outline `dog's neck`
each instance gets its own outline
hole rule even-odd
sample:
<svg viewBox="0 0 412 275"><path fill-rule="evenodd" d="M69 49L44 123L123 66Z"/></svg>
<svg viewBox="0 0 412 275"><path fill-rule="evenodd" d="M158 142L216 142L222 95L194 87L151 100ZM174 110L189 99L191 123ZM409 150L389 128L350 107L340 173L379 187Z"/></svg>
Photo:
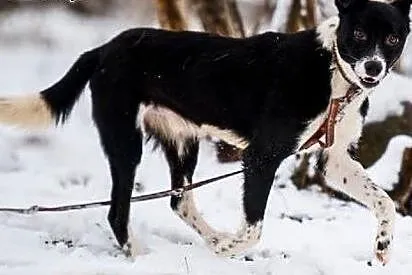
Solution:
<svg viewBox="0 0 412 275"><path fill-rule="evenodd" d="M371 89L367 89L361 84L360 80L355 73L352 68L350 64L345 61L340 54L338 48L337 37L337 33L340 21L338 16L334 16L325 21L317 27L318 39L324 48L331 52L333 58L331 63L332 79L331 78L332 93L331 98L336 98L344 96L345 94L352 85L354 85L362 89L365 95L369 95L372 90Z"/></svg>
<svg viewBox="0 0 412 275"><path fill-rule="evenodd" d="M332 62L331 66L332 74L331 82L332 92L331 98L339 98L346 95L347 91L350 89L362 89L362 86L356 80L356 76L353 76L353 72L348 64L341 58L337 48L336 39L333 43L331 51L332 51Z"/></svg>
<svg viewBox="0 0 412 275"><path fill-rule="evenodd" d="M336 43L333 44L332 55L332 68L338 72L339 72L340 76L350 85L359 87L358 83L357 83L351 79L350 75L349 77L349 72L345 70L346 65L342 60L340 57Z"/></svg>

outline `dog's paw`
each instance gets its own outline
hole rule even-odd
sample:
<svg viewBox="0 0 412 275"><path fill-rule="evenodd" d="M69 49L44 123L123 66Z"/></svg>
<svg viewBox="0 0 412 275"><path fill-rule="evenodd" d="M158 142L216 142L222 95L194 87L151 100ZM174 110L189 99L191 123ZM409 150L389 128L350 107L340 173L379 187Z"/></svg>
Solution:
<svg viewBox="0 0 412 275"><path fill-rule="evenodd" d="M222 256L235 256L237 253L236 249L234 248L243 241L235 236L236 235L225 233L216 233L206 239L208 245L213 251L216 254Z"/></svg>
<svg viewBox="0 0 412 275"><path fill-rule="evenodd" d="M222 256L229 257L235 256L250 247L254 245L257 241L253 239L247 239L240 237L236 235L224 233L218 233L211 236L207 239L208 246L213 250L215 254Z"/></svg>
<svg viewBox="0 0 412 275"><path fill-rule="evenodd" d="M140 245L136 238L134 236L132 229L132 228L129 224L128 229L128 239L126 243L122 246L122 249L124 253L129 259L133 261L138 256L144 254L144 250Z"/></svg>
<svg viewBox="0 0 412 275"><path fill-rule="evenodd" d="M377 236L375 244L375 254L376 258L381 264L385 265L389 262L391 253L392 243L393 237L392 235L383 233L384 231Z"/></svg>
<svg viewBox="0 0 412 275"><path fill-rule="evenodd" d="M137 241L133 237L129 237L129 240L123 245L122 249L126 257L130 259L131 260L135 260L135 258L139 255L143 254L143 251Z"/></svg>

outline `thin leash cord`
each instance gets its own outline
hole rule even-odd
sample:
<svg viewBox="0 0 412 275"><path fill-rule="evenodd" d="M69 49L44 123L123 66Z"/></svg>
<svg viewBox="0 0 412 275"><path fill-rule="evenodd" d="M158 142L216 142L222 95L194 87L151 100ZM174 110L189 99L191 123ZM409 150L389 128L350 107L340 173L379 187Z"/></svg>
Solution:
<svg viewBox="0 0 412 275"><path fill-rule="evenodd" d="M226 178L232 177L238 174L242 173L247 169L243 169L236 171L201 181L179 188L143 195L131 197L130 203L139 202L157 199L172 196L182 196L186 192ZM65 205L54 207L48 207L35 205L28 208L0 208L0 212L5 212L21 214L26 215L30 215L34 214L38 212L61 212L87 209L96 208L104 206L110 205L111 200L104 201L100 201L88 203Z"/></svg>

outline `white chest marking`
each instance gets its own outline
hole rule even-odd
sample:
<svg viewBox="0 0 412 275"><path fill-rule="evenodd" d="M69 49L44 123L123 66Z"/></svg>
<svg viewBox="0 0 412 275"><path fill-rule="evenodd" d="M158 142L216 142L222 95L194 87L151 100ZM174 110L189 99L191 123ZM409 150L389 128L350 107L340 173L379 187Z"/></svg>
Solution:
<svg viewBox="0 0 412 275"><path fill-rule="evenodd" d="M364 101L370 93L370 90L363 90L360 94L355 97L352 102L345 106L342 113L337 116L342 118L336 122L335 129L335 142L332 147L343 147L347 148L350 143L357 142L361 135L362 127L362 117L359 110ZM327 115L326 111L319 114L315 119L308 123L308 125L305 130L300 136L297 148L299 148L316 132L325 120ZM344 96L347 92L349 88L349 85L337 70L332 77L332 93L331 98L336 98ZM308 149L313 150L319 148L319 145L315 145Z"/></svg>

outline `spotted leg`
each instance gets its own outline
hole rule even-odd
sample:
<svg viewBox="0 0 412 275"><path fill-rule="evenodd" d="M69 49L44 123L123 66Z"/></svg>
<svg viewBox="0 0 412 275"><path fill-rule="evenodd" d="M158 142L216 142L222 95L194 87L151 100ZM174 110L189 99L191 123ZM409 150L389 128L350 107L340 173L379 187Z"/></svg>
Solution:
<svg viewBox="0 0 412 275"><path fill-rule="evenodd" d="M282 160L292 153L293 147L293 143L278 141L274 145L275 139L270 139L267 135L263 134L259 138L252 141L243 156L243 162L245 170L244 174L243 195L243 204L244 220L243 224L235 236L219 236L212 244L216 253L224 255L235 255L256 244L259 240L261 236L264 216L268 198L276 171Z"/></svg>
<svg viewBox="0 0 412 275"><path fill-rule="evenodd" d="M374 213L378 221L378 228L375 243L375 254L377 259L385 265L389 260L393 237L393 230L395 219L395 207L394 203L384 190L377 186L373 183L360 163L351 158L347 150L341 150L336 146L324 152L322 158L326 161L324 173L327 180L331 186L355 199L364 205Z"/></svg>
<svg viewBox="0 0 412 275"><path fill-rule="evenodd" d="M178 145L165 141L166 142L162 142L162 147L169 165L172 188L179 188L192 183L192 179L197 162L199 148L199 144L197 140L189 139ZM207 224L197 209L194 199L192 191L188 191L181 196L172 196L170 204L172 209L184 222L190 226L200 235L205 238L218 234L216 231Z"/></svg>
<svg viewBox="0 0 412 275"><path fill-rule="evenodd" d="M176 145L166 141L162 143L162 147L169 165L171 180L171 186L173 189L182 187L187 184L191 184L193 175L197 162L199 144L197 140L190 139L192 140L187 140L176 146ZM170 203L172 210L184 221L200 234L204 231L207 232L205 223L196 209L193 200L193 196L191 191L189 191L180 196L172 196Z"/></svg>
<svg viewBox="0 0 412 275"><path fill-rule="evenodd" d="M212 236L208 240L210 247L218 254L226 256L235 255L255 245L260 240L263 225L263 221L268 198L276 171L283 159L292 154L295 145L292 136L284 135L285 139L278 135L275 136L265 131L274 128L268 127L254 139L250 143L243 155L243 162L245 170L244 174L243 199L244 223L235 235L225 234L219 234Z"/></svg>
<svg viewBox="0 0 412 275"><path fill-rule="evenodd" d="M206 242L214 251L218 253L225 252L227 246L231 246L231 242L235 241L238 242L242 241L233 234L223 233L217 231L208 224L197 209L194 199L193 193L189 191L180 196L173 196L171 199L171 207L176 214L187 224L195 230ZM182 144L175 145L168 142L161 142L163 150L164 151L169 165L171 178L172 188L180 188L187 184L191 184L193 175L197 160L199 145L197 140L187 140ZM230 239L230 243L226 242Z"/></svg>

